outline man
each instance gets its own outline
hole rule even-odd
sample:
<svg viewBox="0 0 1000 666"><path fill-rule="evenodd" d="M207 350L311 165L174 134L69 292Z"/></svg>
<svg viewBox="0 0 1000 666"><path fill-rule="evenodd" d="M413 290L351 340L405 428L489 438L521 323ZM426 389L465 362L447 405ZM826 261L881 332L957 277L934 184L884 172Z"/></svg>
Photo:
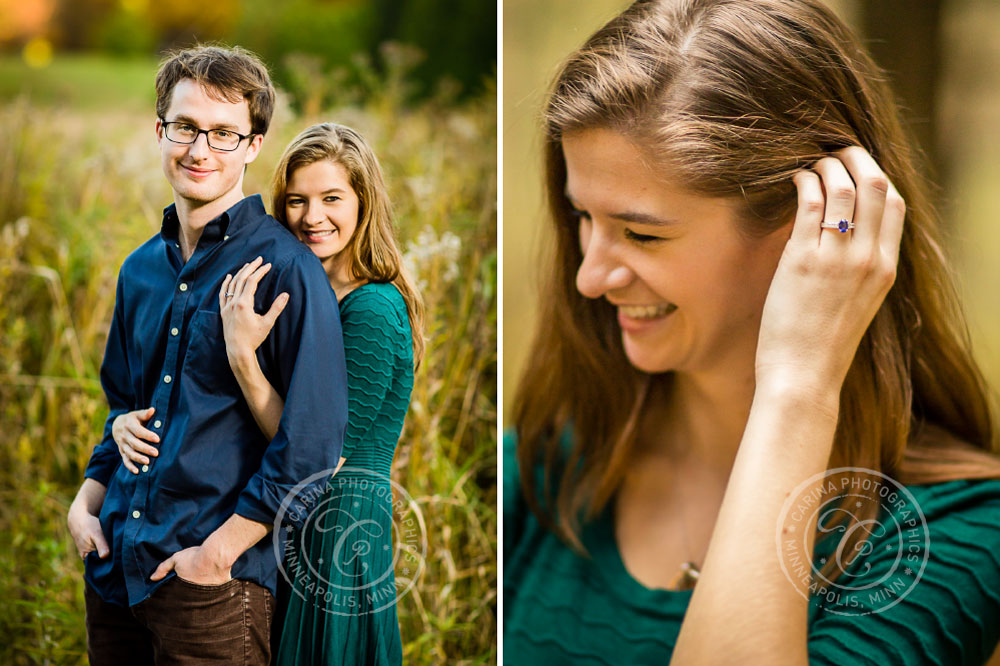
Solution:
<svg viewBox="0 0 1000 666"><path fill-rule="evenodd" d="M161 231L131 254L120 269L113 320L100 377L111 408L101 443L95 448L67 522L85 562L88 650L93 664L220 663L266 664L278 562L266 536L283 497L301 480L338 464L347 417L346 374L337 304L318 258L264 211L259 194L244 199L242 183L246 165L256 159L273 110L274 90L264 66L256 57L238 48L198 47L175 54L163 63L156 78L156 131L163 171L174 192L174 204L165 209ZM263 370L286 402L278 432L269 443L255 422L228 363L219 310L219 290L224 278L259 256L273 267L257 288L257 309L287 293L283 311L279 302L266 315L278 320L256 353ZM125 468L111 433L115 417L141 408L153 412L144 425L156 436L157 454L135 474Z"/></svg>

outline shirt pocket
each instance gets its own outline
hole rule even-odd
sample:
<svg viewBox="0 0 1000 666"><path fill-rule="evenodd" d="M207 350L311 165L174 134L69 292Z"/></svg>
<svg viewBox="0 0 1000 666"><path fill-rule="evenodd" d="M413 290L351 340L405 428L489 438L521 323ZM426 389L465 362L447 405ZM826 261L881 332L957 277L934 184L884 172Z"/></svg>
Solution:
<svg viewBox="0 0 1000 666"><path fill-rule="evenodd" d="M189 327L189 341L183 365L183 374L194 392L219 397L232 397L239 392L239 387L228 360L222 322L220 313L198 309L192 317Z"/></svg>

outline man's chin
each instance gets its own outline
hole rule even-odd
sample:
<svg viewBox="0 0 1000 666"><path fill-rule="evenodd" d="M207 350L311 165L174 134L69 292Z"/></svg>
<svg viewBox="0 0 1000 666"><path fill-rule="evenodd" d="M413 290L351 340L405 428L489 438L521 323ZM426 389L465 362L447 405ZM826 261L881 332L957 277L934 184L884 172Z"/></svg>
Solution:
<svg viewBox="0 0 1000 666"><path fill-rule="evenodd" d="M192 204L199 205L203 205L208 204L226 196L232 191L232 187L223 189L208 183L201 183L181 182L172 188L176 196Z"/></svg>

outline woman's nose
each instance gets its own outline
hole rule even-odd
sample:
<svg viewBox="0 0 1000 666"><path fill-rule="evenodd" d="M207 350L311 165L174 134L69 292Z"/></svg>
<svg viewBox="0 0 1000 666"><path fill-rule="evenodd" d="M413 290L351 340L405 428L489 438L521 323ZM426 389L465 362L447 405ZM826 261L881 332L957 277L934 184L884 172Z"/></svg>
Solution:
<svg viewBox="0 0 1000 666"><path fill-rule="evenodd" d="M618 257L612 246L594 229L588 229L586 234L581 228L581 249L583 253L583 259L577 273L576 280L577 290L586 298L598 298L613 290L620 289L628 285L634 277L632 270Z"/></svg>
<svg viewBox="0 0 1000 666"><path fill-rule="evenodd" d="M306 222L311 223L316 223L321 222L326 218L320 205L308 205L304 217Z"/></svg>

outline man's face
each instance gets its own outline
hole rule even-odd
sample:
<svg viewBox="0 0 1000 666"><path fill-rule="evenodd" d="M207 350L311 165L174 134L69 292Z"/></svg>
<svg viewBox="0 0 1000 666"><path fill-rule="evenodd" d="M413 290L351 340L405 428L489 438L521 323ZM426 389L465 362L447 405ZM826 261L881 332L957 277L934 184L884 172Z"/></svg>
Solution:
<svg viewBox="0 0 1000 666"><path fill-rule="evenodd" d="M221 151L209 147L206 134L199 134L192 144L175 143L165 137L163 122L183 122L203 130L226 129L245 136L252 132L248 103L244 100L234 103L212 99L200 84L192 79L181 79L174 88L165 118L156 122L156 131L161 153L161 162L164 173L176 196L198 207L234 195L241 198L244 167L256 158L262 141L261 134L242 140L233 151Z"/></svg>

